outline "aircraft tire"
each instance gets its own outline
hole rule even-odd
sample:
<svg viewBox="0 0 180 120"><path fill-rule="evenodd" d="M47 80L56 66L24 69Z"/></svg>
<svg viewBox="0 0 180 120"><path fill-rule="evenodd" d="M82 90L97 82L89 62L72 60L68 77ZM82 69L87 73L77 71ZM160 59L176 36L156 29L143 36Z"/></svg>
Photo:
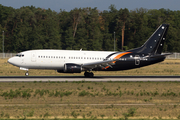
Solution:
<svg viewBox="0 0 180 120"><path fill-rule="evenodd" d="M91 78L95 76L94 75L91 71L89 74L90 79Z"/></svg>
<svg viewBox="0 0 180 120"><path fill-rule="evenodd" d="M85 77L88 77L89 75L88 71L87 73L86 71L84 74Z"/></svg>
<svg viewBox="0 0 180 120"><path fill-rule="evenodd" d="M94 77L94 74L91 72L85 72L84 75L85 77L89 77L90 78Z"/></svg>
<svg viewBox="0 0 180 120"><path fill-rule="evenodd" d="M26 71L25 76L29 76L29 73L27 72Z"/></svg>

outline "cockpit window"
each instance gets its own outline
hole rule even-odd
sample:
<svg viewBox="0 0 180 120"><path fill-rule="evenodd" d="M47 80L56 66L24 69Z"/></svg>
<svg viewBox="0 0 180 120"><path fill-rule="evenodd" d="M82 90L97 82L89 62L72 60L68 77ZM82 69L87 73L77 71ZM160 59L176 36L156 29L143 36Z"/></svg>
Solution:
<svg viewBox="0 0 180 120"><path fill-rule="evenodd" d="M24 54L18 54L14 56L20 57L24 57Z"/></svg>

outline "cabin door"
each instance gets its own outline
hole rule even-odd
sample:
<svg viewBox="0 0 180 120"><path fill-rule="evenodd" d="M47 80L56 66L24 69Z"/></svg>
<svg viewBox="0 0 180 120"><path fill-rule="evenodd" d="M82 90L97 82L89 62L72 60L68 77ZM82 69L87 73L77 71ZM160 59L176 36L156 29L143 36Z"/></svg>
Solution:
<svg viewBox="0 0 180 120"><path fill-rule="evenodd" d="M31 54L31 60L32 62L36 62L36 54L37 53L33 52Z"/></svg>
<svg viewBox="0 0 180 120"><path fill-rule="evenodd" d="M135 55L134 59L135 57L135 65L140 65L140 59L139 55Z"/></svg>
<svg viewBox="0 0 180 120"><path fill-rule="evenodd" d="M24 57L21 57L22 61L22 65L24 62Z"/></svg>

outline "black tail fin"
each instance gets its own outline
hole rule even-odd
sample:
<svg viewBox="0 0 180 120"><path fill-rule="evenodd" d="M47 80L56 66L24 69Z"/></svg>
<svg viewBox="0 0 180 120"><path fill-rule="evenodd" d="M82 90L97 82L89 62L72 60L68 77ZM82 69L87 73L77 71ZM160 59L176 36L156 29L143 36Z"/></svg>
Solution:
<svg viewBox="0 0 180 120"><path fill-rule="evenodd" d="M165 38L166 40L166 36L169 25L167 24L163 24L159 26L157 30L153 33L145 43L138 49L137 50L138 53L143 53L152 54L150 55L155 54L161 54L163 49Z"/></svg>

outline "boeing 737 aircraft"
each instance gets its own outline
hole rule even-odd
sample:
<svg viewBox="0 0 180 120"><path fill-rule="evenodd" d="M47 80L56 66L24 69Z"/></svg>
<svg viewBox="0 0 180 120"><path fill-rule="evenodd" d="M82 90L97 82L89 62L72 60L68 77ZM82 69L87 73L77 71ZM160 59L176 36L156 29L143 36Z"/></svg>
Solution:
<svg viewBox="0 0 180 120"><path fill-rule="evenodd" d="M29 75L28 70L31 69L48 69L57 70L57 72L62 73L80 73L85 70L84 76L87 77L92 77L95 75L91 72L94 71L112 71L125 70L142 67L160 62L164 60L168 54L162 54L162 51L167 32L169 25L167 24L161 24L157 29L150 37L141 47L134 49L122 52L114 52L98 51L94 51L72 50L30 50L19 53L15 56L9 59L8 62L11 64L20 68L20 70L24 70L28 71L24 74L27 76Z"/></svg>

